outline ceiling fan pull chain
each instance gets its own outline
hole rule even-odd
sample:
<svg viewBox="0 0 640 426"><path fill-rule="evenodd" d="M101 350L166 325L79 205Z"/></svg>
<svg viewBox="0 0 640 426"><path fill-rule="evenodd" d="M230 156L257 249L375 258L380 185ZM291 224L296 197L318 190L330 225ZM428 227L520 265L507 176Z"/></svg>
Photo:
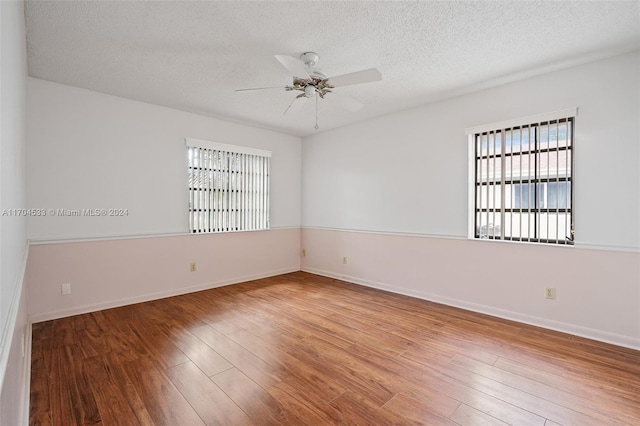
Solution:
<svg viewBox="0 0 640 426"><path fill-rule="evenodd" d="M315 97L316 99L316 118L315 129L317 130L319 129L318 122L318 96L317 93Z"/></svg>

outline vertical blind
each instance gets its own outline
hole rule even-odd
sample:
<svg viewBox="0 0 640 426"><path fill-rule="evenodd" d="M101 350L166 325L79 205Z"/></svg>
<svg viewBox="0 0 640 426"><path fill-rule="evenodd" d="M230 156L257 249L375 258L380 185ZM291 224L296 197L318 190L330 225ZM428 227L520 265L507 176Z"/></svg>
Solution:
<svg viewBox="0 0 640 426"><path fill-rule="evenodd" d="M573 244L574 239L573 222L573 146L574 116L566 116L561 118L545 119L494 129L486 129L472 132L474 171L474 238L493 239L562 244Z"/></svg>
<svg viewBox="0 0 640 426"><path fill-rule="evenodd" d="M191 139L186 139L188 155L189 221L189 232L194 233L206 233L257 230L269 229L269 198L270 152L251 148Z"/></svg>

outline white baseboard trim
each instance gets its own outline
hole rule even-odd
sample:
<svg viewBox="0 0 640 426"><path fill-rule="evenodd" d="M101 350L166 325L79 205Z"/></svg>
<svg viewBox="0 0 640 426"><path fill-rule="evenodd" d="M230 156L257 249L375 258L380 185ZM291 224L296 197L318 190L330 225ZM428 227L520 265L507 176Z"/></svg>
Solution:
<svg viewBox="0 0 640 426"><path fill-rule="evenodd" d="M7 317L5 318L0 318L4 324L0 332L0 392L3 386L13 340L17 319L21 296L23 288L28 256L28 247L27 245L16 279Z"/></svg>
<svg viewBox="0 0 640 426"><path fill-rule="evenodd" d="M463 309L526 324L540 327L573 335L603 342L636 350L640 350L640 339L576 325L547 319L511 311L493 307L441 296L429 293L412 291L402 288L378 282L310 267L302 267L301 271L341 280L365 286L404 295Z"/></svg>
<svg viewBox="0 0 640 426"><path fill-rule="evenodd" d="M26 332L24 350L25 351L23 363L23 377L25 385L23 389L23 395L21 399L22 408L21 411L21 419L20 424L25 426L29 425L30 403L30 384L32 341L32 325L29 321L26 328Z"/></svg>
<svg viewBox="0 0 640 426"><path fill-rule="evenodd" d="M224 286L234 284L300 271L299 265L295 265L290 267L267 271L261 273L236 277L228 279L222 280L164 291L136 296L119 299L98 303L79 306L69 309L48 312L29 316L29 323L36 323L76 315L138 303L160 299Z"/></svg>

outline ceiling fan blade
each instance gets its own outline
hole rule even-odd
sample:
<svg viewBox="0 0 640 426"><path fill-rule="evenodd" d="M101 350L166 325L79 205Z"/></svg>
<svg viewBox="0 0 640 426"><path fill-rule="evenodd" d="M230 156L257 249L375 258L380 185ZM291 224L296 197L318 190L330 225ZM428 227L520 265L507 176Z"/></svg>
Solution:
<svg viewBox="0 0 640 426"><path fill-rule="evenodd" d="M286 55L275 55L275 58L295 77L309 79L310 77L305 67L304 63L297 59L293 57Z"/></svg>
<svg viewBox="0 0 640 426"><path fill-rule="evenodd" d="M268 87L252 88L240 89L236 89L235 92L239 92L252 91L260 90L277 89L284 89L284 87L280 86L274 86L272 87Z"/></svg>
<svg viewBox="0 0 640 426"><path fill-rule="evenodd" d="M325 95L326 99L331 101L333 103L338 105L351 112L355 112L361 109L364 105L354 99L334 92L330 92Z"/></svg>
<svg viewBox="0 0 640 426"><path fill-rule="evenodd" d="M286 115L287 113L294 114L298 112L306 102L308 98L303 95L295 97L284 112L283 115Z"/></svg>
<svg viewBox="0 0 640 426"><path fill-rule="evenodd" d="M341 86L351 85L364 83L378 81L382 80L382 76L380 72L375 68L359 71L328 78L328 83L332 86L336 87Z"/></svg>

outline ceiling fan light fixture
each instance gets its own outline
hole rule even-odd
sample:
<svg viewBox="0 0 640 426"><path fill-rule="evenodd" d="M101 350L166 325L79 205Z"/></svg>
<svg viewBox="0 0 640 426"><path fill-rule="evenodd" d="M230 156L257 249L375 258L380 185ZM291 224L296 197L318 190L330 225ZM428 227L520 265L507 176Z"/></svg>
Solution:
<svg viewBox="0 0 640 426"><path fill-rule="evenodd" d="M310 84L304 87L304 93L305 97L310 98L314 96L316 91L316 88L312 85Z"/></svg>

